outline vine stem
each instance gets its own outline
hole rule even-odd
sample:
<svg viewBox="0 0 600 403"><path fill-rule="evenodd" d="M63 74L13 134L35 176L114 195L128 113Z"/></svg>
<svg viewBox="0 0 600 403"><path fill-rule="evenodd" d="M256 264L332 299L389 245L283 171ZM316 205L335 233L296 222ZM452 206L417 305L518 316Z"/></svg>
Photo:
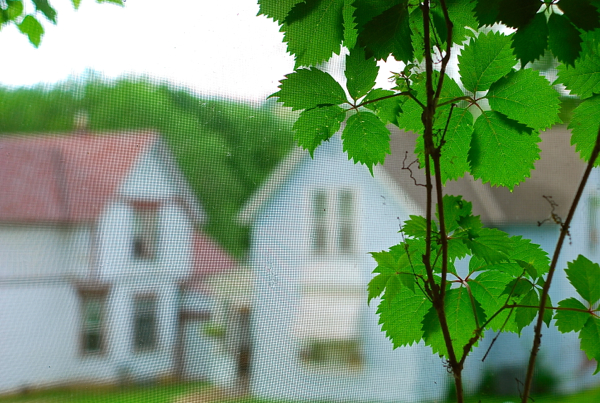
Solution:
<svg viewBox="0 0 600 403"><path fill-rule="evenodd" d="M560 234L551 263L546 281L542 290L538 315L534 333L534 339L527 370L522 398L522 403L527 403L531 389L536 358L541 344L543 316L550 287L564 241L569 232L569 227L574 216L577 207L597 158L600 153L600 126L599 128L595 144L584 174L581 180L576 194L565 221L561 226Z"/></svg>

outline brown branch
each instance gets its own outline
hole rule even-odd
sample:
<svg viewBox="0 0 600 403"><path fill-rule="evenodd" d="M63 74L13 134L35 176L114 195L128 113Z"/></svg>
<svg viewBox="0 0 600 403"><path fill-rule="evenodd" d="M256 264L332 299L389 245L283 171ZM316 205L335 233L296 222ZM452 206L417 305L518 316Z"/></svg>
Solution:
<svg viewBox="0 0 600 403"><path fill-rule="evenodd" d="M531 388L536 358L541 344L543 316L550 287L564 241L568 233L570 225L581 197L597 158L600 153L600 126L599 128L595 144L585 171L565 221L561 228L560 235L554 253L546 281L543 287L541 296L538 316L534 332L534 340L526 375L522 399L522 403L527 403Z"/></svg>

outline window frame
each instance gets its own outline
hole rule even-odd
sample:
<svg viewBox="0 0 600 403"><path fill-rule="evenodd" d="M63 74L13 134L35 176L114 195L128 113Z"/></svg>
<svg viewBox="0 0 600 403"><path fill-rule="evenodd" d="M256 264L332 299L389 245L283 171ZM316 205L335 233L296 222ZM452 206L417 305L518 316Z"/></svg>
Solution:
<svg viewBox="0 0 600 403"><path fill-rule="evenodd" d="M132 222L132 232L131 245L133 258L137 261L153 261L157 260L159 251L160 233L160 205L157 201L135 200L130 203L131 205L133 217Z"/></svg>
<svg viewBox="0 0 600 403"><path fill-rule="evenodd" d="M350 187L315 187L309 193L310 221L310 253L314 256L353 256L357 254L357 225L356 221L357 203L357 189Z"/></svg>
<svg viewBox="0 0 600 403"><path fill-rule="evenodd" d="M157 294L153 292L136 293L132 300L132 348L135 354L151 353L157 351L159 346L159 310L160 302ZM140 345L140 333L139 320L144 319L142 315L151 313L150 345ZM148 302L149 300L153 306L148 310L138 310L139 304L141 302Z"/></svg>
<svg viewBox="0 0 600 403"><path fill-rule="evenodd" d="M76 285L79 299L79 351L81 356L89 357L90 356L101 356L106 354L108 349L108 344L107 339L108 331L107 327L108 297L110 290L110 285L105 283L81 283ZM88 301L98 300L100 304L100 314L99 323L97 331L99 340L97 349L92 350L88 348L88 338L90 334L87 328L86 305Z"/></svg>

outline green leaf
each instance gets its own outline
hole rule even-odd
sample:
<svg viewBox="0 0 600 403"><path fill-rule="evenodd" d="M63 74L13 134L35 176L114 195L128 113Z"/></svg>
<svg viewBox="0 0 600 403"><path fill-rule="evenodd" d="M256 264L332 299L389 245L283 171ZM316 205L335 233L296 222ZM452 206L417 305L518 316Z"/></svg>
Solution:
<svg viewBox="0 0 600 403"><path fill-rule="evenodd" d="M39 11L44 14L45 17L50 21L55 24L56 24L56 16L57 14L54 8L49 4L48 0L32 0L35 6L37 12L38 11Z"/></svg>
<svg viewBox="0 0 600 403"><path fill-rule="evenodd" d="M314 67L309 69L299 69L285 76L286 78L280 81L279 91L268 97L279 97L278 102L282 102L284 106L290 107L294 110L305 109L311 109L319 106L332 105L338 105L347 102L346 96L344 90L331 75Z"/></svg>
<svg viewBox="0 0 600 403"><path fill-rule="evenodd" d="M421 323L425 315L431 306L431 303L420 291L414 292L404 286L397 295L391 300L382 299L377 311L380 316L379 322L382 326L381 329L392 342L394 349L403 346L407 346L418 343L422 338Z"/></svg>
<svg viewBox="0 0 600 403"><path fill-rule="evenodd" d="M483 310L488 318L492 316L502 308L507 301L507 297L504 293L505 287L510 282L513 277L511 275L497 271L487 271L477 275L474 279L470 277L468 284L474 297L480 302ZM502 327L511 311L510 309L505 309L495 317L485 328L499 331ZM503 330L515 332L517 331L516 325L513 320L509 320Z"/></svg>
<svg viewBox="0 0 600 403"><path fill-rule="evenodd" d="M470 40L469 44L465 46L458 58L459 62L459 71L462 82L466 89L474 93L478 91L483 91L489 89L492 84L500 78L509 73L516 64L516 60L512 52L511 45L511 37L499 33L489 32L488 34L480 33L478 37Z"/></svg>
<svg viewBox="0 0 600 403"><path fill-rule="evenodd" d="M473 336L478 324L482 325L485 320L485 314L478 301L474 299L474 308L466 287L461 287L456 289L452 289L447 292L444 307L449 330L454 350L457 360L461 360L463 353L463 348ZM423 319L423 336L426 345L428 345L432 348L433 352L448 357L447 349L444 340L436 310L432 306ZM478 318L475 318L474 310Z"/></svg>
<svg viewBox="0 0 600 403"><path fill-rule="evenodd" d="M539 0L501 0L497 18L501 22L509 27L516 28L521 28L530 22L535 16L541 5Z"/></svg>
<svg viewBox="0 0 600 403"><path fill-rule="evenodd" d="M343 17L344 35L343 43L346 48L351 49L355 47L356 45L358 35L357 26L354 15L356 8L352 4L353 0L345 0L345 1L342 13Z"/></svg>
<svg viewBox="0 0 600 403"><path fill-rule="evenodd" d="M501 0L478 0L475 5L474 10L476 17L480 24L481 25L494 25L498 19L498 15L500 11L500 4Z"/></svg>
<svg viewBox="0 0 600 403"><path fill-rule="evenodd" d="M579 337L581 341L580 344L581 349L584 351L589 359L595 359L597 362L597 367L594 373L594 375L600 371L600 319L596 318L589 318L585 325L581 331Z"/></svg>
<svg viewBox="0 0 600 403"><path fill-rule="evenodd" d="M576 60L573 67L562 64L558 66L558 78L553 84L563 83L572 95L577 95L582 99L590 97L595 94L600 93L600 56L595 52L587 52L584 57Z"/></svg>
<svg viewBox="0 0 600 403"><path fill-rule="evenodd" d="M22 14L24 9L23 4L21 1L12 1L7 4L7 8L3 14L7 17L4 17L9 21L13 21Z"/></svg>
<svg viewBox="0 0 600 403"><path fill-rule="evenodd" d="M468 157L473 131L473 116L468 109L455 107L448 123L447 130L444 136L444 142L442 146L440 159L441 165L442 183L444 184L449 180L456 180L464 176L470 169L468 161ZM422 154L422 136L418 139L417 147L421 146L415 150ZM442 119L437 119L435 125L435 130L444 130L439 128L443 123Z"/></svg>
<svg viewBox="0 0 600 403"><path fill-rule="evenodd" d="M553 306L549 295L547 295L544 313L543 317L543 321L546 325L549 328L554 315L554 310L548 308ZM540 293L540 298L541 296L541 291Z"/></svg>
<svg viewBox="0 0 600 403"><path fill-rule="evenodd" d="M312 158L314 151L323 141L329 140L340 128L340 124L344 120L346 111L339 107L334 105L309 109L302 112L293 126L295 132L294 139L299 146L309 151Z"/></svg>
<svg viewBox="0 0 600 403"><path fill-rule="evenodd" d="M364 49L360 47L354 47L346 58L346 64L345 75L347 79L347 85L348 91L353 99L356 100L366 95L373 87L379 71L379 68L374 59L365 57Z"/></svg>
<svg viewBox="0 0 600 403"><path fill-rule="evenodd" d="M584 300L588 302L590 306L595 304L600 298L600 267L597 263L593 263L588 259L581 255L579 255L575 261L568 263L568 267L565 271L569 280L578 293Z"/></svg>
<svg viewBox="0 0 600 403"><path fill-rule="evenodd" d="M491 108L496 111L501 112L509 118L525 124L535 130L541 130L547 128L560 121L558 114L560 107L559 94L546 79L531 69L526 69L512 72L492 84L487 95Z"/></svg>
<svg viewBox="0 0 600 403"><path fill-rule="evenodd" d="M391 154L389 142L390 142L390 133L383 122L373 114L368 112L359 112L350 117L342 134L343 146L343 151L348 152L348 159L352 158L355 163L365 164L373 175L373 164L382 164L385 160L386 154Z"/></svg>
<svg viewBox="0 0 600 403"><path fill-rule="evenodd" d="M493 186L505 186L511 190L519 183L529 177L535 161L539 159L540 150L537 145L540 141L539 134L498 112L492 111L485 111L476 119L469 155L469 160L471 167L471 173L475 179L482 179L483 184L489 182Z"/></svg>
<svg viewBox="0 0 600 403"><path fill-rule="evenodd" d="M27 35L30 42L32 44L37 48L40 45L41 39L44 33L44 29L37 19L31 15L27 15L18 26L19 29L22 33Z"/></svg>
<svg viewBox="0 0 600 403"><path fill-rule="evenodd" d="M411 35L411 31L409 23L408 1L404 0L388 9L368 22L358 37L358 43L367 50L367 55L375 57L377 60L386 59L391 53L397 60L407 62L412 61L414 50L410 39Z"/></svg>
<svg viewBox="0 0 600 403"><path fill-rule="evenodd" d="M512 247L512 241L505 232L499 230L494 228L482 228L479 232L477 237L472 239L465 239L465 243L471 250L474 256L476 256L484 260L488 263L494 263L506 260L508 259L508 254Z"/></svg>
<svg viewBox="0 0 600 403"><path fill-rule="evenodd" d="M306 2L297 3L288 14L282 29L285 33L284 40L288 45L288 51L295 56L295 68L302 66L312 66L327 60L334 54L339 54L344 35L343 9L345 4L345 0L306 0Z"/></svg>
<svg viewBox="0 0 600 403"><path fill-rule="evenodd" d="M372 110L385 124L390 123L397 125L398 123L397 119L398 115L401 111L401 103L405 100L400 97L394 97L377 101L363 105L366 108ZM370 101L392 95L394 95L393 91L376 88L370 91L362 102Z"/></svg>
<svg viewBox="0 0 600 403"><path fill-rule="evenodd" d="M586 31L590 31L600 27L600 14L595 6L593 6L589 0L562 0L556 5L563 11L565 16L575 25L579 28Z"/></svg>
<svg viewBox="0 0 600 403"><path fill-rule="evenodd" d="M269 18L272 18L275 22L283 23L288 14L296 4L305 1L303 0L260 0L258 1L260 8L259 15L264 15ZM78 4L81 0L77 0Z"/></svg>
<svg viewBox="0 0 600 403"><path fill-rule="evenodd" d="M406 235L412 237L421 238L425 238L427 233L426 230L426 220L423 216L410 215L408 220L405 221L402 228L402 232ZM437 232L436 223L432 221L432 231Z"/></svg>
<svg viewBox="0 0 600 403"><path fill-rule="evenodd" d="M81 0L72 0L73 7L76 9L78 9L80 4ZM302 0L297 0L300 1Z"/></svg>
<svg viewBox="0 0 600 403"><path fill-rule="evenodd" d="M587 162L589 160L597 138L599 127L599 122L595 119L589 117L600 116L600 94L587 99L575 108L570 122L568 126L572 133L571 144L576 146L576 151L580 153L580 157ZM596 160L595 166L600 166L600 160Z"/></svg>
<svg viewBox="0 0 600 403"><path fill-rule="evenodd" d="M520 236L513 236L511 239L513 243L513 247L511 252L509 255L510 259L519 262L524 262L532 267L525 267L521 264L519 264L522 268L526 269L530 275L534 279L543 275L548 272L549 268L550 262L547 252L542 249L541 246L533 243L529 240L525 239ZM535 273L530 272L531 268L535 269Z"/></svg>
<svg viewBox="0 0 600 403"><path fill-rule="evenodd" d="M591 316L591 314L587 312L581 312L569 310L557 310L556 315L555 313L556 325L561 333L565 333L573 331L577 332L582 329L587 321ZM559 302L558 306L561 308L570 309L577 309L587 311L587 309L580 301L575 298L569 298Z"/></svg>
<svg viewBox="0 0 600 403"><path fill-rule="evenodd" d="M579 32L576 27L572 25L564 15L560 15L556 13L552 13L548 20L548 29L549 35L548 39L549 47L555 57L561 62L570 65L574 65L575 60L577 59L581 50L581 44L582 40Z"/></svg>
<svg viewBox="0 0 600 403"><path fill-rule="evenodd" d="M461 196L444 195L442 199L444 215L444 220L446 228L446 232L449 233L459 228L459 221L463 218L471 215L472 209L472 203L463 200ZM436 216L439 222L439 205L436 205Z"/></svg>
<svg viewBox="0 0 600 403"><path fill-rule="evenodd" d="M516 307L515 320L519 332L525 327L529 325L538 314L538 309L532 308L528 308ZM525 295L519 302L520 305L532 306L536 307L540 305L539 297L535 289L531 289Z"/></svg>
<svg viewBox="0 0 600 403"><path fill-rule="evenodd" d="M528 63L538 59L539 57L543 55L548 46L548 29L546 16L542 13L537 13L534 17L528 24L520 28L514 35L512 45L515 55L521 62L521 66L523 67Z"/></svg>

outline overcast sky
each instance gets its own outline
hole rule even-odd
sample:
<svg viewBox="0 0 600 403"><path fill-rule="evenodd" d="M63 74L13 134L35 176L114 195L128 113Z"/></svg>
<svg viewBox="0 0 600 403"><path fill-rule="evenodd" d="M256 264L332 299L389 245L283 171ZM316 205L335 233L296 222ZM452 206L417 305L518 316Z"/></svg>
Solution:
<svg viewBox="0 0 600 403"><path fill-rule="evenodd" d="M98 4L92 0L82 0L79 11L74 11L70 0L52 0L58 12L58 25L45 24L46 33L38 50L12 25L0 31L0 47L5 58L0 65L0 84L15 86L57 82L72 76L81 75L87 68L96 70L109 77L115 77L129 73L167 79L172 82L186 86L198 93L209 96L230 97L258 102L277 90L278 81L293 70L293 58L288 55L277 24L262 16L257 18L258 6L255 0L126 0L125 8L109 4ZM385 85L390 69L381 74L381 84Z"/></svg>

